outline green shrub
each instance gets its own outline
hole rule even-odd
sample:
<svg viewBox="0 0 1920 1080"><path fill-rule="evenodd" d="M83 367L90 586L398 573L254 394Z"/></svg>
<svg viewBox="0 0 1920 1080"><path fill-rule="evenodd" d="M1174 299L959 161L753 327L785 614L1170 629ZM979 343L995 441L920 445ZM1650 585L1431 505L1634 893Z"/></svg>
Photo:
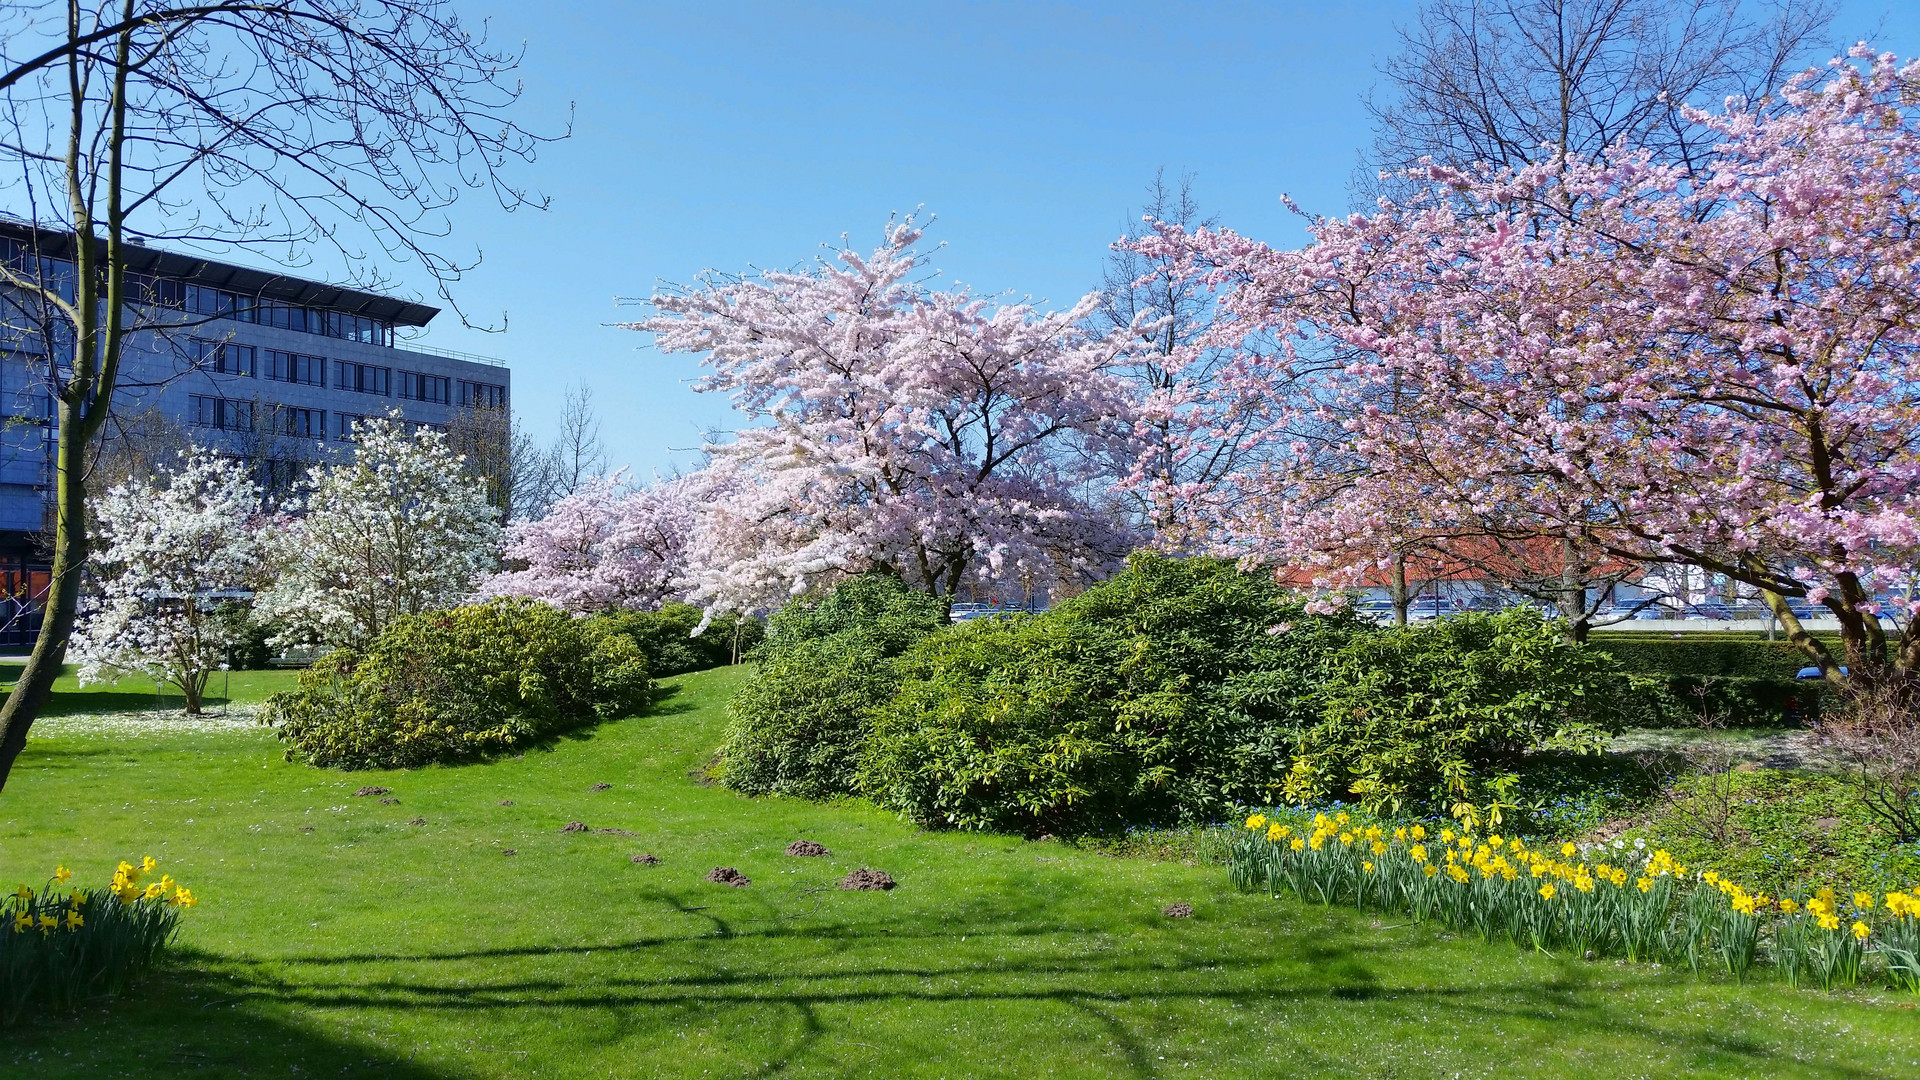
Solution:
<svg viewBox="0 0 1920 1080"><path fill-rule="evenodd" d="M1824 700L1823 684L1816 680L1677 675L1665 677L1639 677L1643 690L1631 696L1622 716L1625 726L1651 728L1703 726L1736 728L1754 727L1805 726L1819 720Z"/></svg>
<svg viewBox="0 0 1920 1080"><path fill-rule="evenodd" d="M218 604L212 617L222 633L233 643L228 647L225 660L230 670L259 670L267 668L272 654L268 641L272 634L272 628L256 619L250 601L232 600Z"/></svg>
<svg viewBox="0 0 1920 1080"><path fill-rule="evenodd" d="M399 768L463 760L516 749L565 730L638 711L650 702L652 688L644 656L631 640L589 620L576 619L548 605L527 600L497 600L489 603L397 619L361 653L343 649L329 654L300 675L298 689L272 696L264 714L288 745L288 759L339 768Z"/></svg>
<svg viewBox="0 0 1920 1080"><path fill-rule="evenodd" d="M701 609L688 604L670 603L655 611L618 611L591 616L609 632L629 637L647 658L650 675L659 678L728 665L758 647L765 630L756 618L731 614L715 618L697 637L693 633L704 617Z"/></svg>
<svg viewBox="0 0 1920 1080"><path fill-rule="evenodd" d="M794 601L773 615L760 654L760 667L729 702L729 725L720 753L720 773L727 786L755 794L776 793L815 798L852 793L861 749L867 738L869 711L892 696L899 684L892 659L945 624L946 612L942 602L912 590L896 578L872 573L844 581L824 598Z"/></svg>
<svg viewBox="0 0 1920 1080"><path fill-rule="evenodd" d="M1285 788L1290 802L1347 797L1374 811L1428 806L1443 812L1510 803L1517 776L1506 768L1530 748L1599 749L1617 724L1622 677L1612 656L1568 642L1532 608L1517 608L1491 615L1470 613L1422 626L1356 637L1335 658L1318 720L1301 733Z"/></svg>
<svg viewBox="0 0 1920 1080"><path fill-rule="evenodd" d="M1627 673L1652 675L1790 680L1810 662L1805 653L1789 642L1697 632L1674 636L1635 632L1593 635L1592 646L1613 656Z"/></svg>
<svg viewBox="0 0 1920 1080"><path fill-rule="evenodd" d="M861 790L925 825L1075 833L1131 824L1216 820L1239 803L1270 800L1290 752L1292 733L1315 715L1315 690L1329 657L1366 628L1350 617L1313 617L1266 573L1241 573L1228 561L1135 555L1124 573L1043 615L973 624L924 640L900 660L901 690L874 714L872 739L862 765Z"/></svg>

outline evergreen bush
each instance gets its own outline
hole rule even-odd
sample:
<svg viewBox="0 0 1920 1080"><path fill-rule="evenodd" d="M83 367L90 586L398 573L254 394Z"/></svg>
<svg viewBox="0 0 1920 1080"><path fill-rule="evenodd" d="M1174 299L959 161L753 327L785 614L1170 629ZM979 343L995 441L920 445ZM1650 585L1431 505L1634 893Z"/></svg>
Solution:
<svg viewBox="0 0 1920 1080"><path fill-rule="evenodd" d="M925 640L901 659L899 693L874 713L873 736L862 765L859 787L877 801L927 825L1037 832L1081 832L1133 824L1216 820L1239 803L1273 799L1296 733L1316 715L1317 688L1333 655L1368 628L1350 616L1315 616L1264 572L1243 573L1226 560L1135 554L1123 573L1042 615L971 624Z"/></svg>
<svg viewBox="0 0 1920 1080"><path fill-rule="evenodd" d="M719 756L719 773L729 787L756 794L777 793L816 798L851 793L872 709L890 698L899 685L892 659L946 624L945 605L888 575L870 574L845 580L823 598L797 600L774 614L769 623L758 670L729 702L729 725Z"/></svg>
<svg viewBox="0 0 1920 1080"><path fill-rule="evenodd" d="M287 757L314 765L345 768L410 768L434 762L454 762L517 749L562 731L637 712L649 704L652 688L645 657L629 638L536 601L503 599L483 604L398 618L362 652L340 648L302 672L297 689L270 697L264 715L288 744Z"/></svg>

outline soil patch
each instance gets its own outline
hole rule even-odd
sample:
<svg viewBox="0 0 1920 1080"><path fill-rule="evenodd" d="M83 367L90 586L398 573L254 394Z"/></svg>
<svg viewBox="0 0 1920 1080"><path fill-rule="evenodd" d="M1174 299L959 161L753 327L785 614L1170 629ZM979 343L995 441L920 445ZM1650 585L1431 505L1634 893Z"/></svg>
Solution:
<svg viewBox="0 0 1920 1080"><path fill-rule="evenodd" d="M832 854L826 847L816 842L808 840L796 840L788 845L785 850L786 855L792 857L819 857Z"/></svg>
<svg viewBox="0 0 1920 1080"><path fill-rule="evenodd" d="M391 790L390 788L378 786L362 786L353 793L356 797L376 796L389 794Z"/></svg>
<svg viewBox="0 0 1920 1080"><path fill-rule="evenodd" d="M586 832L590 831L590 827L585 823L577 821L572 821L563 826L559 831L564 834Z"/></svg>
<svg viewBox="0 0 1920 1080"><path fill-rule="evenodd" d="M660 864L660 858L650 853L637 853L629 856L631 862L638 865L644 865L651 866Z"/></svg>
<svg viewBox="0 0 1920 1080"><path fill-rule="evenodd" d="M385 797L380 800L382 805L398 805L401 801L397 798L391 797Z"/></svg>
<svg viewBox="0 0 1920 1080"><path fill-rule="evenodd" d="M1170 918L1189 918L1194 914L1194 910L1190 904L1183 902L1177 902L1166 907L1163 911L1163 915Z"/></svg>
<svg viewBox="0 0 1920 1080"><path fill-rule="evenodd" d="M594 831L598 834L603 834L616 835L626 837L637 837L641 834L627 830L618 828L601 828Z"/></svg>
<svg viewBox="0 0 1920 1080"><path fill-rule="evenodd" d="M602 782L591 785L589 790L597 792L611 789L612 785L609 783Z"/></svg>
<svg viewBox="0 0 1920 1080"><path fill-rule="evenodd" d="M705 880L712 883L721 884L737 888L748 887L751 883L750 879L735 868L729 867L715 867L705 875Z"/></svg>
<svg viewBox="0 0 1920 1080"><path fill-rule="evenodd" d="M848 873L838 886L843 890L862 891L884 891L893 889L896 885L896 881L884 872L863 867Z"/></svg>
<svg viewBox="0 0 1920 1080"><path fill-rule="evenodd" d="M512 856L517 854L516 849L504 849L502 852L503 856Z"/></svg>
<svg viewBox="0 0 1920 1080"><path fill-rule="evenodd" d="M514 800L502 800L498 805L505 807L510 807L515 805Z"/></svg>
<svg viewBox="0 0 1920 1080"><path fill-rule="evenodd" d="M426 819L419 817L410 820L409 824L412 825L419 826L427 824Z"/></svg>

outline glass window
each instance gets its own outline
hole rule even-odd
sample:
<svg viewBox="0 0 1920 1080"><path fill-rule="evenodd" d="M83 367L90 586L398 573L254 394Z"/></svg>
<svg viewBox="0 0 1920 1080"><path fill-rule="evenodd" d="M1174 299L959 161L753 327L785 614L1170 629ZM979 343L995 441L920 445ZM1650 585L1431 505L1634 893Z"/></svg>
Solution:
<svg viewBox="0 0 1920 1080"><path fill-rule="evenodd" d="M227 374L252 377L256 374L256 352L254 347L230 342L195 341L196 366L203 370Z"/></svg>
<svg viewBox="0 0 1920 1080"><path fill-rule="evenodd" d="M267 350L266 378L279 381L320 386L325 386L326 360L321 357L285 352L277 350Z"/></svg>
<svg viewBox="0 0 1920 1080"><path fill-rule="evenodd" d="M249 431L253 429L252 402L233 401L217 397L194 395L190 397L190 416L192 425L224 430Z"/></svg>
<svg viewBox="0 0 1920 1080"><path fill-rule="evenodd" d="M460 405L470 407L503 408L506 403L506 387L498 385L464 381L460 381Z"/></svg>

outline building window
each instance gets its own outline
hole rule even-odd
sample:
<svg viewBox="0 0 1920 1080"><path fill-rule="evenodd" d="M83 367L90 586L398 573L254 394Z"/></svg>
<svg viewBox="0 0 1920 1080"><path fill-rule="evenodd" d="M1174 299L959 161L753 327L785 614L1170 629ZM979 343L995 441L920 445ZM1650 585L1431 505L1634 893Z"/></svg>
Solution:
<svg viewBox="0 0 1920 1080"><path fill-rule="evenodd" d="M354 426L369 419L369 416L340 412L336 412L336 439L340 441L353 441L355 437Z"/></svg>
<svg viewBox="0 0 1920 1080"><path fill-rule="evenodd" d="M387 368L344 361L334 361L336 377L334 388L372 394L389 395L391 370Z"/></svg>
<svg viewBox="0 0 1920 1080"><path fill-rule="evenodd" d="M274 405L268 412L269 430L275 434L300 438L324 439L326 435L326 410Z"/></svg>
<svg viewBox="0 0 1920 1080"><path fill-rule="evenodd" d="M234 431L251 431L253 427L253 403L208 396L191 395L190 400L191 423L195 426Z"/></svg>
<svg viewBox="0 0 1920 1080"><path fill-rule="evenodd" d="M196 355L195 366L201 370L227 374L251 377L255 375L256 350L253 346L236 344L231 342L195 341L193 347Z"/></svg>
<svg viewBox="0 0 1920 1080"><path fill-rule="evenodd" d="M441 404L449 404L451 399L451 380L447 377L404 371L399 372L399 396L404 399Z"/></svg>
<svg viewBox="0 0 1920 1080"><path fill-rule="evenodd" d="M506 387L498 385L466 381L459 382L460 394L460 405L467 407L504 408L506 403Z"/></svg>
<svg viewBox="0 0 1920 1080"><path fill-rule="evenodd" d="M267 350L266 378L279 381L320 386L325 386L326 360L321 357L271 350Z"/></svg>
<svg viewBox="0 0 1920 1080"><path fill-rule="evenodd" d="M194 285L179 286L165 281L156 281L147 290L162 303L181 308L192 314L271 326L341 339L386 346L392 346L392 328L390 324L370 318L246 296L223 290Z"/></svg>
<svg viewBox="0 0 1920 1080"><path fill-rule="evenodd" d="M291 490L305 475L308 467L307 463L295 460L281 459L267 459L261 463L260 483L267 492L275 494L282 494Z"/></svg>

